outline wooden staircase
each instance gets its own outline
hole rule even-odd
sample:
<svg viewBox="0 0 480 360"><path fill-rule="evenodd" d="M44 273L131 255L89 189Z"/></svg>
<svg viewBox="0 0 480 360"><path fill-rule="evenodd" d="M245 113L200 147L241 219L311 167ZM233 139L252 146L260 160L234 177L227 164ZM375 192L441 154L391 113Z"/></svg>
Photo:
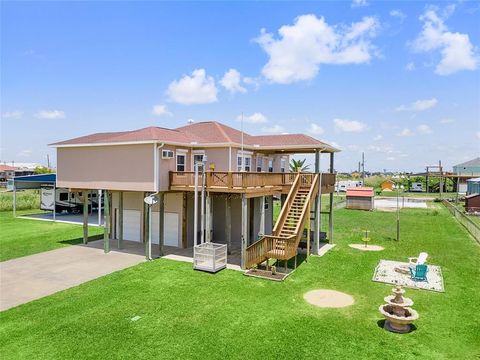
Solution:
<svg viewBox="0 0 480 360"><path fill-rule="evenodd" d="M274 227L272 235L265 235L246 249L246 258L245 265L247 269L254 265L259 264L269 259L284 260L288 260L296 255L299 243L302 237L304 228L307 220L310 220L310 209L314 200L318 193L319 179L320 174L306 174L298 173L296 177Z"/></svg>

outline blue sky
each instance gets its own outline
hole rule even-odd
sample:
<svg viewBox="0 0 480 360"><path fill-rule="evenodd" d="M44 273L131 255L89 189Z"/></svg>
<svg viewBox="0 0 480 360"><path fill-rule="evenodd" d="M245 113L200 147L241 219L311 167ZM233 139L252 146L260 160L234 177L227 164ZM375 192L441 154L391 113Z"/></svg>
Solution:
<svg viewBox="0 0 480 360"><path fill-rule="evenodd" d="M440 159L447 166L477 157L480 152L480 5L476 2L380 2L359 0L354 2L127 2L1 2L1 162L45 162L48 153L53 161L55 152L47 143L96 132L129 130L152 125L170 127L181 126L189 120L215 120L240 128L239 115L244 112L245 130L253 134L302 132L339 146L344 150L337 156L337 171L354 170L364 150L367 170L399 170L418 171Z"/></svg>

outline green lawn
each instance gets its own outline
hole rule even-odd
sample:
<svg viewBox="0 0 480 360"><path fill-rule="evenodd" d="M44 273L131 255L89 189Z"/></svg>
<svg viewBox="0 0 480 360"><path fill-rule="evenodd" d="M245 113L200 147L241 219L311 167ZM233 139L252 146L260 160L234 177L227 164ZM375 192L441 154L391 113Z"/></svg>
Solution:
<svg viewBox="0 0 480 360"><path fill-rule="evenodd" d="M313 257L282 283L245 277L240 272L225 270L215 275L193 271L190 264L160 259L139 265L4 312L0 314L0 349L3 359L147 359L151 358L174 359L319 359L475 359L480 355L480 281L480 248L442 207L436 203L437 209L419 210L401 210L401 242L392 240L395 235L395 213L369 212L340 209L335 211L335 241L338 245L323 257ZM391 286L371 281L374 268L381 258L398 260L417 255L421 251L428 251L430 263L442 266L446 292L440 293L407 289L407 295L415 301L414 307L420 314L416 331L402 335L390 333L382 330L378 308L390 291ZM355 305L342 309L320 309L307 304L302 297L305 292L317 288L327 288L347 292L355 297ZM372 243L386 247L384 252L363 252L348 248L347 243L359 242L363 228L369 228ZM140 316L139 321L130 321L133 316Z"/></svg>
<svg viewBox="0 0 480 360"><path fill-rule="evenodd" d="M0 212L0 261L4 261L10 259L37 253L62 247L82 242L83 236L83 227L80 225L60 223L56 223L44 221L23 219L13 217L11 212ZM102 228L96 227L89 227L89 235L93 236L104 233ZM28 211L18 212L18 214L28 213Z"/></svg>

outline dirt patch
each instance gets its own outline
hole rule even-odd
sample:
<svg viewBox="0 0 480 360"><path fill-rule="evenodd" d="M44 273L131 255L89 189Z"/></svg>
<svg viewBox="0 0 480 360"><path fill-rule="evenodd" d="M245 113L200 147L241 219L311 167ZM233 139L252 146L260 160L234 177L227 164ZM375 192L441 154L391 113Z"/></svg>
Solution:
<svg viewBox="0 0 480 360"><path fill-rule="evenodd" d="M316 289L308 292L304 294L304 298L307 302L311 304L319 307L330 308L338 308L350 306L354 304L354 299L352 296L345 293L333 290L323 289Z"/></svg>
<svg viewBox="0 0 480 360"><path fill-rule="evenodd" d="M359 250L364 251L381 251L385 249L381 246L377 245L369 245L365 246L364 244L349 244L349 247Z"/></svg>
<svg viewBox="0 0 480 360"><path fill-rule="evenodd" d="M247 276L262 278L270 280L279 281L283 281L289 274L277 272L274 274L270 271L258 269L256 270L250 270L244 273Z"/></svg>

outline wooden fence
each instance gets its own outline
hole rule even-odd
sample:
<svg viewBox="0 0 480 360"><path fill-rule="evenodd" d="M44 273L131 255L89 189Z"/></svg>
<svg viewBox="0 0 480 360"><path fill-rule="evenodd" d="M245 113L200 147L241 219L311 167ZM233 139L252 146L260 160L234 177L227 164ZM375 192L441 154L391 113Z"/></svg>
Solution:
<svg viewBox="0 0 480 360"><path fill-rule="evenodd" d="M475 239L476 241L480 243L480 226L475 223L471 219L455 206L447 200L443 199L442 202L445 206L456 219L460 223L464 226Z"/></svg>

